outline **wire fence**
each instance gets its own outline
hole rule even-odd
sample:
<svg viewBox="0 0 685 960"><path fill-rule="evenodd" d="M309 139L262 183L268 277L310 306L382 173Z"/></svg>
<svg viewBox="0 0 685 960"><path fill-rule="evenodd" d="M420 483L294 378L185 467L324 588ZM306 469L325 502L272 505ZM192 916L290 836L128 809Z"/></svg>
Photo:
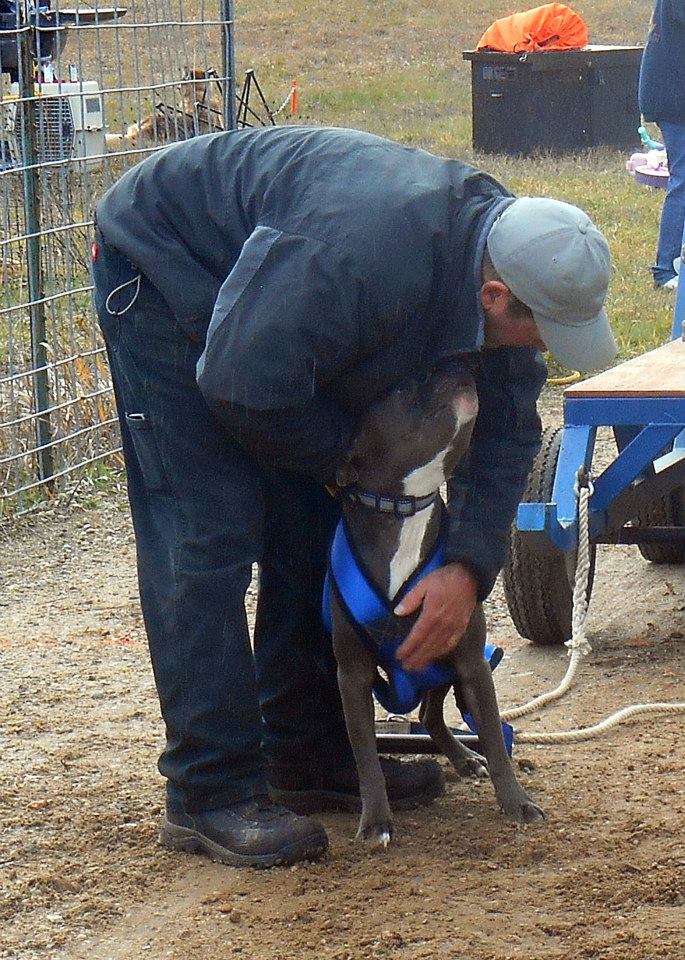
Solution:
<svg viewBox="0 0 685 960"><path fill-rule="evenodd" d="M236 127L236 107L244 111L243 126L255 113L236 96L233 45L233 0L132 0L125 6L82 5L75 9L24 0L0 0L0 194L2 201L0 224L2 295L0 302L0 517L29 509L35 502L65 489L83 470L97 472L119 455L119 435L106 357L91 304L89 256L94 206L102 194L129 166L168 143L212 131Z"/></svg>

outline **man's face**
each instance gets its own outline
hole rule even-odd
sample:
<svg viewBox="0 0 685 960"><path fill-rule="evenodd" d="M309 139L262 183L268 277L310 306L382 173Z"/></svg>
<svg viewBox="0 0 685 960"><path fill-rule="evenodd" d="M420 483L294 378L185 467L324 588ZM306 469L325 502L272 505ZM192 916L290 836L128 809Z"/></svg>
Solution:
<svg viewBox="0 0 685 960"><path fill-rule="evenodd" d="M532 314L528 311L522 314L519 307L514 307L514 298L506 285L499 281L489 280L484 283L480 292L481 304L485 318L484 345L487 350L504 346L525 347L534 347L544 352L547 348L533 319Z"/></svg>

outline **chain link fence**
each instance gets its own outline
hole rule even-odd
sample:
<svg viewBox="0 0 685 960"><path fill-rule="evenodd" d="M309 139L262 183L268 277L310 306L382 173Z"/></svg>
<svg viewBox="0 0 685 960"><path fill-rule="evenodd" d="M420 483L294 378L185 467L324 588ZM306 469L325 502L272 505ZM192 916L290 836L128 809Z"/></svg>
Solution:
<svg viewBox="0 0 685 960"><path fill-rule="evenodd" d="M23 0L0 0L0 193L2 200L0 225L2 292L0 304L0 517L23 511L44 498L69 488L77 477L98 472L119 455L119 436L106 357L91 304L89 257L94 205L102 194L129 166L171 141L236 126L232 0L133 0L125 6L82 5L71 9L47 1L38 6Z"/></svg>

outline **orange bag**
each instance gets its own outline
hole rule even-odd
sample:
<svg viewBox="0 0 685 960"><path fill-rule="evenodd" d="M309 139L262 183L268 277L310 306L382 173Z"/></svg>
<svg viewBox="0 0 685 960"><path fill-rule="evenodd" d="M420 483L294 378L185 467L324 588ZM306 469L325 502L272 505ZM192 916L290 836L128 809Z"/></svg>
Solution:
<svg viewBox="0 0 685 960"><path fill-rule="evenodd" d="M538 51L576 49L586 46L590 37L587 25L580 15L562 3L549 3L535 8L496 20L484 33L477 46L476 50L490 50L503 52Z"/></svg>

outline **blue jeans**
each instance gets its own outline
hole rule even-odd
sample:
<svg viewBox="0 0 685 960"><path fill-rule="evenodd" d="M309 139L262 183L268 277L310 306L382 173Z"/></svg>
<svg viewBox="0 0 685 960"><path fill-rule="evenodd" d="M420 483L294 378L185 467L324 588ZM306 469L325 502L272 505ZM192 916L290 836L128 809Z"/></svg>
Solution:
<svg viewBox="0 0 685 960"><path fill-rule="evenodd" d="M659 123L667 154L669 170L669 180L661 216L656 264L652 269L655 284L661 286L676 275L672 262L681 255L685 217L685 126L664 121Z"/></svg>
<svg viewBox="0 0 685 960"><path fill-rule="evenodd" d="M195 365L203 347L180 328L159 292L138 273L137 269L99 236L100 252L93 266L95 302L107 347L120 422L136 545L140 598L166 734L166 747L159 761L170 805L192 811L218 808L266 791L264 761L346 765L353 763L339 696L331 643L321 624L320 606L327 551L338 517L338 508L321 486L306 478L262 468L218 426L196 386ZM244 605L254 563L259 564L260 575L253 654Z"/></svg>

